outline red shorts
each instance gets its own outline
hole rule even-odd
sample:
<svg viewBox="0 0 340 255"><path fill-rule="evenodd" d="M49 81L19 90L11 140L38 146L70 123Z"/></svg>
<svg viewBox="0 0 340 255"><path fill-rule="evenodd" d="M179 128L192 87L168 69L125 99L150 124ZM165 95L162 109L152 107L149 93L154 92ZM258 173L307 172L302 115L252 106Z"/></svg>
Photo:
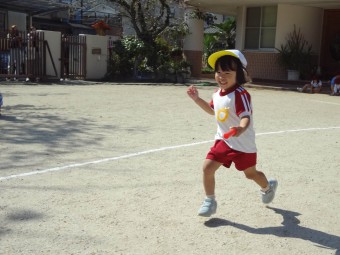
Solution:
<svg viewBox="0 0 340 255"><path fill-rule="evenodd" d="M230 167L233 161L237 170L242 171L248 168L256 165L257 153L248 153L237 151L233 149L232 149L222 140L216 140L214 145L210 150L206 157L206 159L208 159L216 161L222 163L224 167L230 168Z"/></svg>

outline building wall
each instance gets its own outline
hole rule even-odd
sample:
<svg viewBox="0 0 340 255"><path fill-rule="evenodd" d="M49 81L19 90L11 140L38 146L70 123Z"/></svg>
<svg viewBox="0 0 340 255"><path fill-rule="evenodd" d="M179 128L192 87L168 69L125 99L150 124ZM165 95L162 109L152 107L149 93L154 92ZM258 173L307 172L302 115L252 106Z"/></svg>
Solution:
<svg viewBox="0 0 340 255"><path fill-rule="evenodd" d="M203 20L190 17L189 13L193 10L189 8L186 11L185 19L187 23L189 28L190 34L185 37L183 47L184 53L188 62L192 65L191 70L191 75L194 77L200 77L201 73L202 65L203 43L204 28L204 24Z"/></svg>
<svg viewBox="0 0 340 255"><path fill-rule="evenodd" d="M86 65L86 79L94 80L103 78L107 72L108 45L109 36L87 35L81 35L86 37L87 46Z"/></svg>
<svg viewBox="0 0 340 255"><path fill-rule="evenodd" d="M287 79L287 72L278 62L278 54L276 49L280 48L282 44L285 44L288 33L292 32L295 24L297 29L300 29L305 38L313 47L313 51L316 56L316 64L318 62L321 46L323 14L323 9L310 7L305 7L294 5L283 5L278 5L277 22L275 44L275 49L263 51L261 50L245 50L244 47L245 29L246 17L246 6L239 7L237 15L236 46L236 48L242 50L248 61L248 70L252 78L271 79L275 79L282 80Z"/></svg>
<svg viewBox="0 0 340 255"><path fill-rule="evenodd" d="M61 54L61 34L60 32L50 31L41 31L44 32L44 38L47 42L51 51L51 59L49 55L46 56L46 75L49 76L53 77L57 75L59 79L60 77L60 61L59 61ZM53 69L56 68L56 70Z"/></svg>
<svg viewBox="0 0 340 255"><path fill-rule="evenodd" d="M295 24L297 29L301 29L301 31L307 41L312 44L314 53L319 54L321 47L322 30L323 20L323 9L320 8L306 7L294 5L285 5L281 4L283 5L278 5L277 24L277 29L275 43L275 48L280 48L281 44L285 44L287 34L293 31Z"/></svg>
<svg viewBox="0 0 340 255"><path fill-rule="evenodd" d="M271 79L274 80L283 80L287 78L287 71L278 64L278 54L274 52L253 52L247 51L249 52L243 52L248 62L247 70L251 78Z"/></svg>

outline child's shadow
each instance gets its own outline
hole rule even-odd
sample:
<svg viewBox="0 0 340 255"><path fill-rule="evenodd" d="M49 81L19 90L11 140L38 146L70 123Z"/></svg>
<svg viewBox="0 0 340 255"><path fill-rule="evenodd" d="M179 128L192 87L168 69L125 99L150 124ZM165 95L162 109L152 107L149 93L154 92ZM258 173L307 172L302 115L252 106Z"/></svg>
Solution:
<svg viewBox="0 0 340 255"><path fill-rule="evenodd" d="M274 235L280 237L284 237L297 238L310 241L326 248L336 250L336 255L340 255L340 237L313 229L305 227L299 225L300 221L296 217L302 214L296 212L284 210L267 206L270 209L277 213L282 215L283 219L282 226L269 227L261 228L254 228L249 226L219 218L212 218L204 223L207 227L211 227L230 226L255 234L267 234Z"/></svg>

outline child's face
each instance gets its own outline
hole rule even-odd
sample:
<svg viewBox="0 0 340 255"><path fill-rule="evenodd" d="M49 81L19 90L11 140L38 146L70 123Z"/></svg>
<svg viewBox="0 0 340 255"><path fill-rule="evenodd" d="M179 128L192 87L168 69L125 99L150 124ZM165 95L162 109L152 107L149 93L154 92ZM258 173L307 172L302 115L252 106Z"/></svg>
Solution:
<svg viewBox="0 0 340 255"><path fill-rule="evenodd" d="M229 71L224 71L218 66L217 70L215 73L215 79L219 86L222 90L226 90L232 87L236 84L236 71L228 70Z"/></svg>

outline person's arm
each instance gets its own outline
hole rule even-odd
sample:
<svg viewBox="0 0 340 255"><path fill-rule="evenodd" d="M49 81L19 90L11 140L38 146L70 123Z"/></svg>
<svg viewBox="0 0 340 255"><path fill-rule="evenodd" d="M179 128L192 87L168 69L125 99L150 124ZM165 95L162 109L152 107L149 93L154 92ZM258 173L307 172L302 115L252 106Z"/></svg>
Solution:
<svg viewBox="0 0 340 255"><path fill-rule="evenodd" d="M237 132L234 136L237 137L241 135L242 133L246 131L250 124L252 111L251 97L249 93L245 90L243 89L242 91L238 91L238 89L235 93L235 107L237 116L239 116L240 120L239 125L231 128L235 128Z"/></svg>
<svg viewBox="0 0 340 255"><path fill-rule="evenodd" d="M213 115L215 114L213 109L211 108L210 104L206 101L199 97L199 94L197 89L195 86L191 85L187 90L187 93L190 98L202 109L206 112L211 115Z"/></svg>
<svg viewBox="0 0 340 255"><path fill-rule="evenodd" d="M230 127L236 129L237 131L235 135L233 136L237 137L239 136L244 132L245 132L248 127L250 123L250 116L245 116L241 118L239 126L235 127Z"/></svg>

